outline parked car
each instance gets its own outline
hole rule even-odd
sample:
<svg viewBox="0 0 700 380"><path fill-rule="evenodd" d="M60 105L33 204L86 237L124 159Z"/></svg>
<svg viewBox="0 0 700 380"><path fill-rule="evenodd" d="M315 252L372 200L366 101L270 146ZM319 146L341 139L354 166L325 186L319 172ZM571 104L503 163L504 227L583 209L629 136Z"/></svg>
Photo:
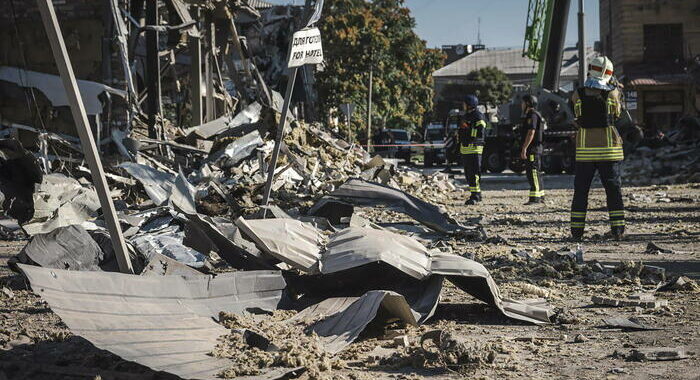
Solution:
<svg viewBox="0 0 700 380"><path fill-rule="evenodd" d="M446 158L446 150L444 145L446 134L446 130L443 122L438 121L434 121L425 126L423 138L424 144L431 144L435 146L426 146L424 149L424 167L430 167L436 164L441 164L445 162Z"/></svg>
<svg viewBox="0 0 700 380"><path fill-rule="evenodd" d="M407 162L410 162L411 156L411 136L409 132L405 130L401 129L388 129L393 136L393 144L398 145L395 149L394 157L403 159Z"/></svg>

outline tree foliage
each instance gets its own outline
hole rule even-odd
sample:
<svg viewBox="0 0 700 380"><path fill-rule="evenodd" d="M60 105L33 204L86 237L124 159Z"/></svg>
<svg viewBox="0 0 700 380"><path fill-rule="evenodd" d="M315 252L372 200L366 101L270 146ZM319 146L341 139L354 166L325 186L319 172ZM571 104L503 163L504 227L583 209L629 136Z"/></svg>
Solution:
<svg viewBox="0 0 700 380"><path fill-rule="evenodd" d="M319 26L322 32L326 67L317 76L317 87L319 92L322 112L331 117L341 103L356 103L356 120L365 119L370 68L373 68L373 124L394 127L406 127L410 125L420 125L424 114L432 109L433 90L431 73L441 66L443 59L442 52L426 48L426 43L419 38L413 30L415 22L403 0L376 0L369 2L362 0L326 0L324 7L324 16Z"/></svg>
<svg viewBox="0 0 700 380"><path fill-rule="evenodd" d="M512 83L504 72L495 67L487 67L473 71L467 75L467 81L471 91L479 98L481 103L489 103L493 105L497 105L507 103L510 99L512 92Z"/></svg>

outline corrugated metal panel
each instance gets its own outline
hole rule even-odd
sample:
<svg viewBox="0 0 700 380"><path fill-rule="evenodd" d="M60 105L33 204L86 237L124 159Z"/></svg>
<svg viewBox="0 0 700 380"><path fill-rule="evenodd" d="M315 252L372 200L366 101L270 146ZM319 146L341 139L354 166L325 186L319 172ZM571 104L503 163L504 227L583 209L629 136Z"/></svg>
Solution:
<svg viewBox="0 0 700 380"><path fill-rule="evenodd" d="M506 299L502 299L497 285L486 268L481 264L464 257L448 254L437 254L432 257L431 273L443 275L458 288L482 301L495 306L505 315L511 318L538 324L549 323L552 312L550 307L542 300L517 301Z"/></svg>
<svg viewBox="0 0 700 380"><path fill-rule="evenodd" d="M274 4L261 0L247 0L248 4L253 7L257 9L266 9L271 8L275 5Z"/></svg>
<svg viewBox="0 0 700 380"><path fill-rule="evenodd" d="M338 353L354 341L372 320L376 318L381 306L385 316L398 318L408 324L417 325L417 313L411 310L403 295L390 291L378 290L368 292L360 297L331 298L304 310L295 316L292 320L311 321L317 320L317 316L330 316L312 325L312 330L320 337L325 349L332 354Z"/></svg>
<svg viewBox="0 0 700 380"><path fill-rule="evenodd" d="M321 272L325 274L338 272L371 263L384 262L417 279L423 279L430 274L430 260L427 249L415 239L387 231L356 227L350 227L333 235L328 243L326 251L321 259Z"/></svg>
<svg viewBox="0 0 700 380"><path fill-rule="evenodd" d="M467 228L450 222L446 216L438 207L397 189L356 178L349 180L327 196L323 198L308 212L312 215L326 203L338 199L358 206L375 206L382 205L388 207L392 210L406 214L434 230L445 233L461 233L470 232Z"/></svg>
<svg viewBox="0 0 700 380"><path fill-rule="evenodd" d="M99 348L107 350L127 360L186 378L209 379L215 378L217 373L231 364L228 360L217 359L208 355L217 343L217 338L229 331L211 320L221 311L238 312L250 307L275 309L286 283L278 271L258 271L230 273L212 278L208 276L185 279L179 276L147 277L105 272L79 272L20 265L30 282L34 292L41 296L75 334L83 337Z"/></svg>
<svg viewBox="0 0 700 380"><path fill-rule="evenodd" d="M246 220L241 217L236 220L236 224L244 234L254 241L258 247L266 253L298 269L308 272L318 272L317 266L321 253L320 245L324 239L320 231L311 224L292 219L272 219Z"/></svg>

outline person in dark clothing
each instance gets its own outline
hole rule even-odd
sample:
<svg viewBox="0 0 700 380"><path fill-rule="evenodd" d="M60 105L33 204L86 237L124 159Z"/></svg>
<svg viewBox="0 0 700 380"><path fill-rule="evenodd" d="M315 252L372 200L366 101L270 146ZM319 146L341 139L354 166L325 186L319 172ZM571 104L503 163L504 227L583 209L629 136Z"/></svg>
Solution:
<svg viewBox="0 0 700 380"><path fill-rule="evenodd" d="M520 158L526 161L527 178L530 185L529 199L526 204L535 204L544 202L543 174L541 170L542 163L543 145L542 147L545 122L540 113L535 109L537 105L537 98L532 95L525 95L522 99L522 106L524 117L522 125L524 134L521 146Z"/></svg>
<svg viewBox="0 0 700 380"><path fill-rule="evenodd" d="M458 133L461 154L464 166L465 177L469 185L470 196L465 203L468 205L474 205L482 200L480 184L481 170L481 163L484 146L484 130L486 126L485 116L477 110L478 102L478 98L473 95L467 95L464 100L463 105L465 112L460 121Z"/></svg>
<svg viewBox="0 0 700 380"><path fill-rule="evenodd" d="M589 66L589 76L583 86L575 91L572 97L578 130L576 137L576 161L574 185L574 193L571 209L571 233L573 241L579 241L583 238L588 202L588 195L593 178L597 170L606 192L609 217L611 229L610 234L615 240L622 240L625 232L625 215L621 185L620 162L624 159L623 142L614 124L622 113L622 101L619 89L611 83L613 72L612 62L606 57L601 56L594 59Z"/></svg>

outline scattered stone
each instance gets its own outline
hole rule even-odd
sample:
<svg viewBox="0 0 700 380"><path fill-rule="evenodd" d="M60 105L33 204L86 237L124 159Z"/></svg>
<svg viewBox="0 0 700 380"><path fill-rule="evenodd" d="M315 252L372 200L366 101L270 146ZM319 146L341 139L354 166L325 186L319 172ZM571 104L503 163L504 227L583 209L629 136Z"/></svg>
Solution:
<svg viewBox="0 0 700 380"><path fill-rule="evenodd" d="M14 292L10 289L6 287L3 287L2 289L2 293L10 299L14 298Z"/></svg>
<svg viewBox="0 0 700 380"><path fill-rule="evenodd" d="M639 307L655 309L662 307L668 306L668 300L657 300L653 295L644 294L635 296L637 297L643 297L643 299L639 298L634 299L635 295L625 299L620 299L608 297L594 296L590 300L597 305L619 307Z"/></svg>
<svg viewBox="0 0 700 380"><path fill-rule="evenodd" d="M639 348L631 350L627 358L630 361L660 361L679 360L686 359L695 354L687 351L685 348L672 348L662 347L660 348Z"/></svg>
<svg viewBox="0 0 700 380"><path fill-rule="evenodd" d="M696 281L684 276L678 276L668 282L657 289L659 291L683 291L700 292L700 287Z"/></svg>
<svg viewBox="0 0 700 380"><path fill-rule="evenodd" d="M665 254L673 254L676 252L675 251L671 249L663 248L659 246L653 242L649 242L647 245L645 253L650 254L656 255Z"/></svg>
<svg viewBox="0 0 700 380"><path fill-rule="evenodd" d="M410 346L408 336L404 335L396 337L393 339L393 343L394 347L406 347Z"/></svg>
<svg viewBox="0 0 700 380"><path fill-rule="evenodd" d="M520 284L520 288L524 293L529 294L535 295L540 297L547 298L549 297L551 293L549 290L541 288L532 284L524 283L525 284Z"/></svg>
<svg viewBox="0 0 700 380"><path fill-rule="evenodd" d="M574 342L577 343L583 343L588 341L589 339L589 338L582 334L577 334L574 339Z"/></svg>

